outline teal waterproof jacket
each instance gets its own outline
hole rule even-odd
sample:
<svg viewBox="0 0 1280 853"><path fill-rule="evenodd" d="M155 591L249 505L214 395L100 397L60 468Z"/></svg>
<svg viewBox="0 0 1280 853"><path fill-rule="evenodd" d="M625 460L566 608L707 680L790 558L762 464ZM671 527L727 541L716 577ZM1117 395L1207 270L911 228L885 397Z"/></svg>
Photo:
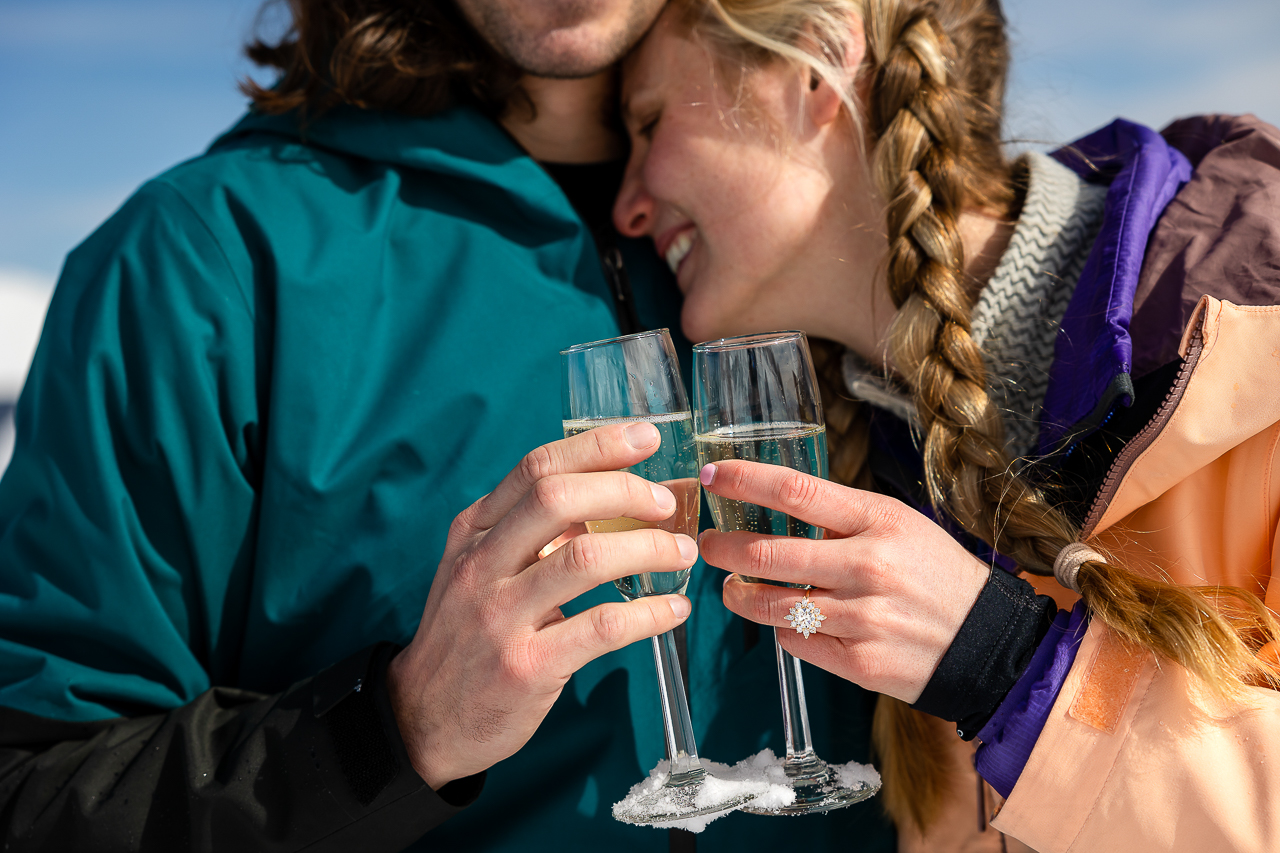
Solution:
<svg viewBox="0 0 1280 853"><path fill-rule="evenodd" d="M663 756L662 725L649 643L600 658L576 674L528 747L479 778L458 781L436 796L410 769L380 679L391 653L414 634L453 516L493 488L530 448L560 438L559 349L619 333L612 301L591 236L557 185L492 121L469 109L413 118L342 108L300 130L294 118L250 114L202 155L147 183L67 260L18 411L15 455L0 484L0 807L7 849L260 849L603 850L666 850L668 833L616 823L609 808ZM695 609L688 623L692 709L703 755L728 763L782 742L772 642L757 642L719 601L722 572L699 563L689 592ZM735 815L713 824L698 840L702 850L782 848L799 828L807 843L886 851L894 842L874 802L821 818L787 819ZM871 697L811 668L809 690L815 742L829 761L866 760ZM678 328L678 292L646 244L620 241L644 326ZM618 597L608 584L566 605L568 614Z"/></svg>

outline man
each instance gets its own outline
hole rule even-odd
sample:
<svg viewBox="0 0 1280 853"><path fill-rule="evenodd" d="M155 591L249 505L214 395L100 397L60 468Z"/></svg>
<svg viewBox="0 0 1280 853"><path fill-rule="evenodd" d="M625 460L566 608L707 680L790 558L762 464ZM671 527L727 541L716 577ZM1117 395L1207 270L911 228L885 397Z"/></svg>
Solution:
<svg viewBox="0 0 1280 853"><path fill-rule="evenodd" d="M250 55L283 71L272 90L249 89L258 108L202 156L149 183L67 260L18 418L18 444L0 494L0 794L8 849L400 849L420 838L422 849L665 849L668 834L614 823L607 808L661 756L661 727L646 637L683 623L689 602L678 595L625 604L600 584L633 569L689 566L692 541L651 530L594 537L538 560L538 550L576 520L624 515L657 520L671 511L665 490L614 472L653 452L654 430L610 428L558 445L558 349L640 327L677 326L676 291L650 251L604 228L625 151L608 117L609 66L643 34L662 1L462 0L450 3L296 3L291 35L278 45L253 44ZM696 628L708 652L693 681L713 685L702 707L718 712L721 692L755 697L754 704L710 715L724 758L744 757L778 720L769 668L725 678L728 637L743 631L718 603L718 578L704 571L690 597L706 602Z"/></svg>

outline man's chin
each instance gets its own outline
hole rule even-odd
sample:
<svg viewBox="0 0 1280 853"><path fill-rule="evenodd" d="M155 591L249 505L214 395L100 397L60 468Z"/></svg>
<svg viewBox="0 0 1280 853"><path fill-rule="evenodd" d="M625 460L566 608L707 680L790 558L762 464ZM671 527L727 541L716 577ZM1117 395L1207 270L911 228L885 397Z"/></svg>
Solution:
<svg viewBox="0 0 1280 853"><path fill-rule="evenodd" d="M643 35L661 11L663 0L455 0L469 22L498 53L526 73L548 78L579 78L593 75L616 63Z"/></svg>
<svg viewBox="0 0 1280 853"><path fill-rule="evenodd" d="M524 72L535 76L554 79L576 79L592 76L611 67L625 52L628 46L623 35L611 40L592 33L575 30L551 32L540 40L523 43L509 59Z"/></svg>

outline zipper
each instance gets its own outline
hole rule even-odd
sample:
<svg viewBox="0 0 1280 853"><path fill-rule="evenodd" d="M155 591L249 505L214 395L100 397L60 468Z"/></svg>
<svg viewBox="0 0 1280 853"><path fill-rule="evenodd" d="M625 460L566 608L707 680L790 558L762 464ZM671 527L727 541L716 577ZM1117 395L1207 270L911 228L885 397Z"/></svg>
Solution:
<svg viewBox="0 0 1280 853"><path fill-rule="evenodd" d="M1110 468L1083 524L1080 536L1082 540L1088 537L1101 519L1125 476L1136 460L1156 439L1170 420L1188 385L1190 378L1198 363L1204 344L1204 331L1208 312L1201 311L1189 341L1187 355L1163 402L1152 419L1120 452Z"/></svg>
<svg viewBox="0 0 1280 853"><path fill-rule="evenodd" d="M1096 427L1095 432L1104 428L1117 416L1117 408L1113 405L1111 410ZM1081 441L1074 441L1066 450L1062 452L1062 458L1064 461L1072 455L1081 445Z"/></svg>
<svg viewBox="0 0 1280 853"><path fill-rule="evenodd" d="M614 301L621 334L626 335L644 331L640 323L634 302L633 294L620 250L615 246L610 246L601 255L601 260Z"/></svg>

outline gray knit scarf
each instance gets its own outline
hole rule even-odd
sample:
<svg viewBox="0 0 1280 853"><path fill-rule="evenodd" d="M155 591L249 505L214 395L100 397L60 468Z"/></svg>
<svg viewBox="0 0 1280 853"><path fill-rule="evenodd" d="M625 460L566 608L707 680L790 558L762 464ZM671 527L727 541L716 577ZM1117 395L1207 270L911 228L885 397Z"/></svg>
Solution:
<svg viewBox="0 0 1280 853"><path fill-rule="evenodd" d="M1014 167L1025 172L1029 188L1009 245L975 305L971 318L973 338L983 350L988 372L989 393L1003 412L1007 451L1012 459L1031 455L1036 450L1040 413L1047 387L1057 331L1101 225L1106 188L1084 183L1075 173L1042 153L1023 154ZM914 405L902 388L850 351L846 351L842 367L849 392L856 398L887 409L916 425Z"/></svg>

